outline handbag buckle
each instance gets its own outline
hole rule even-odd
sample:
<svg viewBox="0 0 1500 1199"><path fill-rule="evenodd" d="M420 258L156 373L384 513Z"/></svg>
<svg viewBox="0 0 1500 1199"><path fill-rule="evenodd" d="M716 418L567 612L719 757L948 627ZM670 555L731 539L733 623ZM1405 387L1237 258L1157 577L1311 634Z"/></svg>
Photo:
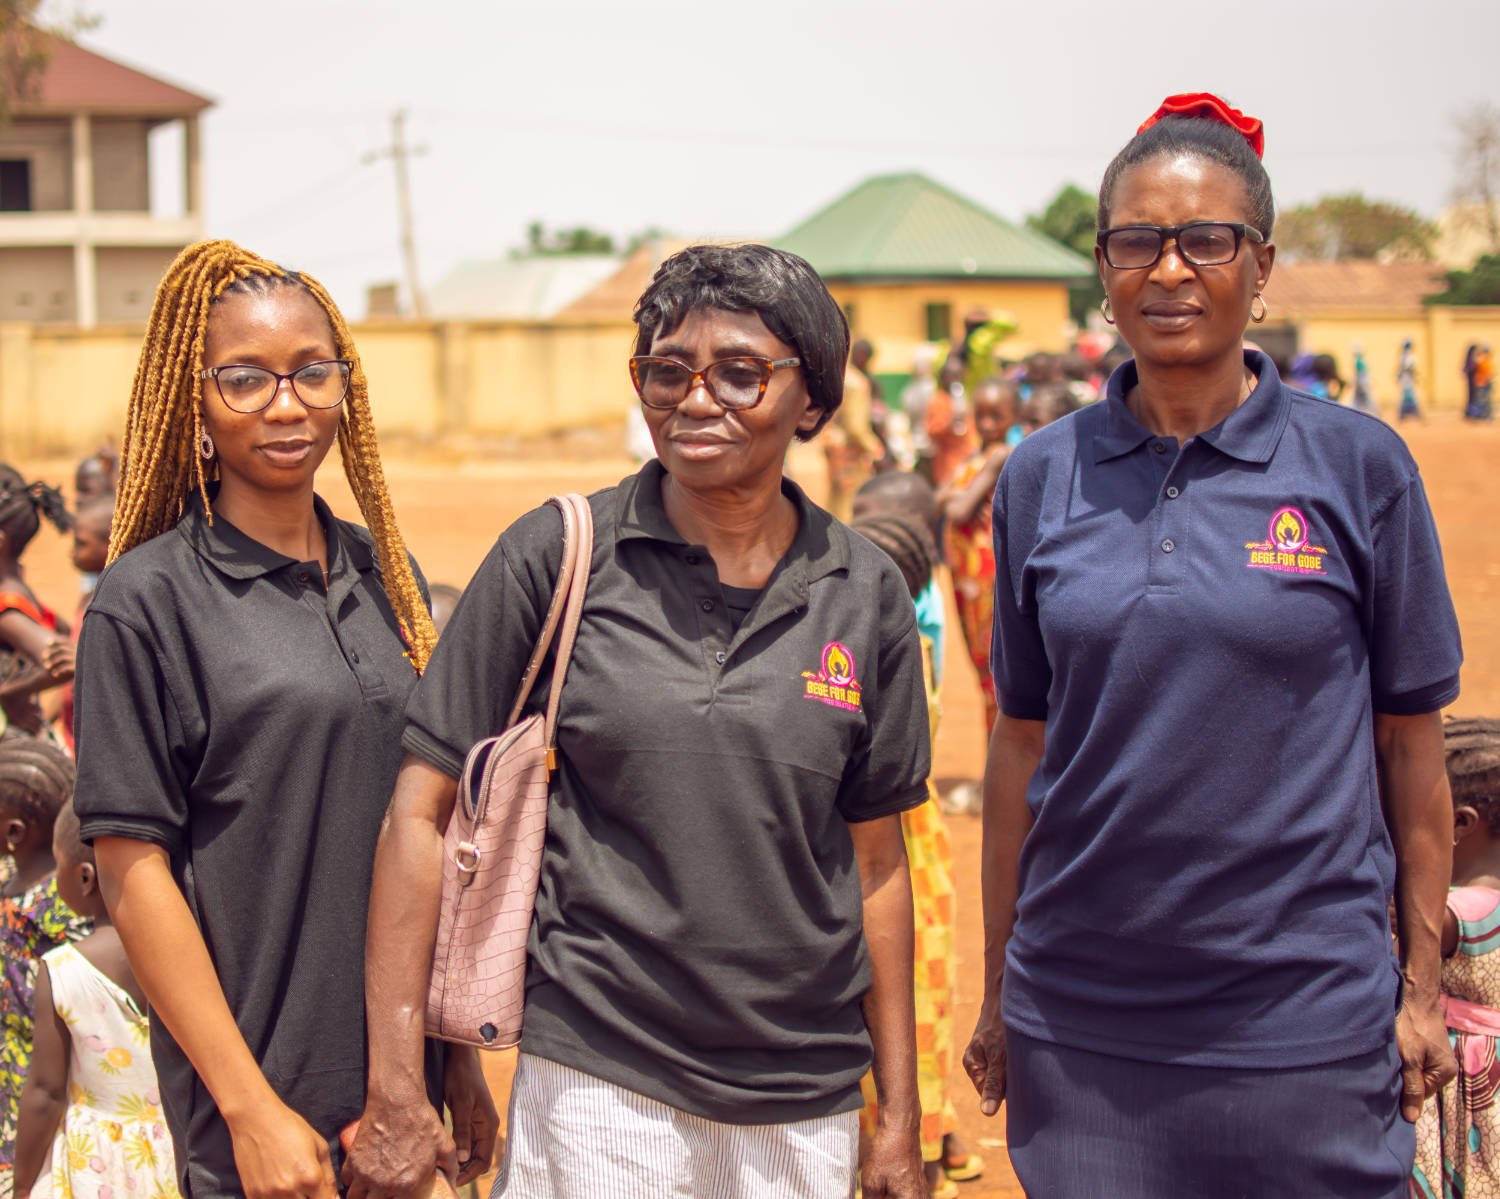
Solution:
<svg viewBox="0 0 1500 1199"><path fill-rule="evenodd" d="M452 859L459 873L459 880L462 885L466 886L473 881L483 856L482 851L471 842L460 842L453 852Z"/></svg>

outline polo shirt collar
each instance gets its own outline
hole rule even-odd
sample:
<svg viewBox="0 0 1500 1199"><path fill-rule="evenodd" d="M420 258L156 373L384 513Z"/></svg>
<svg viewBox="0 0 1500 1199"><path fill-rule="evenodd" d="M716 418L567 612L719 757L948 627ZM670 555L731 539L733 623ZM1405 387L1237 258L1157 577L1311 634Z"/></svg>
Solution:
<svg viewBox="0 0 1500 1199"><path fill-rule="evenodd" d="M209 523L201 495L194 493L176 528L198 554L223 575L234 579L251 580L297 564L295 559L275 551L250 537L219 514ZM351 585L357 574L375 568L369 547L355 539L346 536L324 500L314 495L314 511L325 530L329 551L329 577L334 587L348 575Z"/></svg>
<svg viewBox="0 0 1500 1199"><path fill-rule="evenodd" d="M796 506L799 519L797 532L784 560L784 565L807 584L849 567L850 547L846 529L828 513L811 502L796 483L784 477L781 482L782 491ZM675 545L688 544L667 518L660 490L667 473L658 459L651 459L635 475L623 481L616 490L616 543L639 539L655 540Z"/></svg>
<svg viewBox="0 0 1500 1199"><path fill-rule="evenodd" d="M1270 462L1290 416L1292 394L1283 384L1272 360L1260 351L1247 349L1244 354L1245 364L1259 379L1250 396L1215 427L1202 433L1200 438L1226 455L1248 463ZM1108 381L1105 399L1106 410L1102 429L1094 437L1095 461L1100 462L1127 454L1154 437L1129 411L1124 398L1139 380L1134 359L1117 368Z"/></svg>

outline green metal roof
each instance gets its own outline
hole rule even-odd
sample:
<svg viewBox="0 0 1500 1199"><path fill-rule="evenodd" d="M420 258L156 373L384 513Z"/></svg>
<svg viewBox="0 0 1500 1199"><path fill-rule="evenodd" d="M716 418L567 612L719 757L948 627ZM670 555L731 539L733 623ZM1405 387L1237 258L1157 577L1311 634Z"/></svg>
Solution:
<svg viewBox="0 0 1500 1199"><path fill-rule="evenodd" d="M1040 233L1013 224L919 173L906 173L869 178L777 240L775 244L807 259L826 280L937 278L1074 280L1093 276L1094 263Z"/></svg>

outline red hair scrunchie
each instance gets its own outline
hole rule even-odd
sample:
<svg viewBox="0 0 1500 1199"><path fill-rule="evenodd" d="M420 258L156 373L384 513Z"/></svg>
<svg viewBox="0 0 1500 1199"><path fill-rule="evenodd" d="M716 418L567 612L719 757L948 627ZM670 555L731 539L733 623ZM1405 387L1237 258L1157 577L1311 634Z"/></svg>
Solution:
<svg viewBox="0 0 1500 1199"><path fill-rule="evenodd" d="M1167 97L1153 114L1138 127L1137 134L1143 132L1167 116L1200 117L1218 121L1233 128L1244 137L1257 157L1263 159L1264 145L1263 122L1259 119L1248 116L1212 93L1182 93Z"/></svg>

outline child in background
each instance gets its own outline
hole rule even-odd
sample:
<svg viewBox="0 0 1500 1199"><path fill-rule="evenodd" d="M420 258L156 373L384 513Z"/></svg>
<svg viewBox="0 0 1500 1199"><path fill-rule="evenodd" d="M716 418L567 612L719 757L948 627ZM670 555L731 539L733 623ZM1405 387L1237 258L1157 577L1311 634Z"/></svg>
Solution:
<svg viewBox="0 0 1500 1199"><path fill-rule="evenodd" d="M63 623L38 600L25 581L21 558L45 519L61 531L71 528L71 518L58 491L40 482L28 482L12 467L0 462L0 709L4 715L4 727L37 737L49 732L36 695L66 683L73 674L73 650Z"/></svg>
<svg viewBox="0 0 1500 1199"><path fill-rule="evenodd" d="M953 1014L956 965L954 935L955 899L951 842L931 778L927 781L929 801L900 815L909 866L914 908L914 978L921 1151L928 1190L933 1199L954 1199L960 1193L956 1183L980 1177L984 1159L969 1152L958 1137L956 1113L947 1088L953 1065ZM856 517L850 527L884 551L898 567L914 601L930 583L938 552L927 526L916 516L887 510ZM932 642L922 636L930 734L935 739L940 709L932 672ZM862 1135L872 1135L878 1114L873 1077L868 1073L861 1083L866 1103L861 1115Z"/></svg>
<svg viewBox="0 0 1500 1199"><path fill-rule="evenodd" d="M1070 390L1065 385L1049 384L1035 390L1021 413L1021 426L1024 434L1029 435L1073 412L1080 406Z"/></svg>
<svg viewBox="0 0 1500 1199"><path fill-rule="evenodd" d="M1017 424L1020 396L1016 383L995 376L979 384L973 399L972 412L980 443L978 450L960 465L948 486L940 492L939 502L945 517L945 555L952 572L953 587L961 628L980 683L984 704L987 736L992 733L999 712L990 661L995 573L990 513L996 483L1011 449L1010 432Z"/></svg>
<svg viewBox="0 0 1500 1199"><path fill-rule="evenodd" d="M0 741L0 827L6 852L14 859L14 875L0 892L0 1199L8 1199L12 1192L12 1167L18 1105L32 1048L34 977L39 960L45 952L86 935L90 926L58 896L51 837L58 812L71 796L74 777L73 760L58 746L35 738L17 737Z"/></svg>
<svg viewBox="0 0 1500 1199"><path fill-rule="evenodd" d="M85 498L80 502L74 517L72 563L80 575L80 599L70 635L75 650L83 618L96 586L98 577L107 563L108 545L114 510L114 492L108 492ZM62 688L58 724L65 743L70 751L75 750L74 731L74 685L70 682Z"/></svg>
<svg viewBox="0 0 1500 1199"><path fill-rule="evenodd" d="M926 432L931 449L931 482L939 489L949 482L960 465L974 449L975 437L970 424L970 414L963 381L965 370L962 358L951 354L943 367L938 388L929 401L925 419Z"/></svg>
<svg viewBox="0 0 1500 1199"><path fill-rule="evenodd" d="M1417 1124L1417 1148L1410 1193L1418 1199L1446 1199L1447 1195L1483 1199L1500 1195L1500 1064L1495 1053L1500 1031L1500 893L1500 720L1472 718L1449 720L1444 727L1446 768L1454 807L1453 877L1443 924L1441 989L1445 1021L1458 1063L1458 1075L1423 1110Z"/></svg>
<svg viewBox="0 0 1500 1199"><path fill-rule="evenodd" d="M17 1199L119 1199L132 1194L153 1199L175 1199L178 1195L174 1157L149 1048L145 999L100 894L93 852L82 840L78 818L69 802L58 815L53 837L59 893L72 909L94 920L94 931L75 945L64 945L45 954L35 990L37 1017L30 1069L21 1102L15 1164Z"/></svg>

